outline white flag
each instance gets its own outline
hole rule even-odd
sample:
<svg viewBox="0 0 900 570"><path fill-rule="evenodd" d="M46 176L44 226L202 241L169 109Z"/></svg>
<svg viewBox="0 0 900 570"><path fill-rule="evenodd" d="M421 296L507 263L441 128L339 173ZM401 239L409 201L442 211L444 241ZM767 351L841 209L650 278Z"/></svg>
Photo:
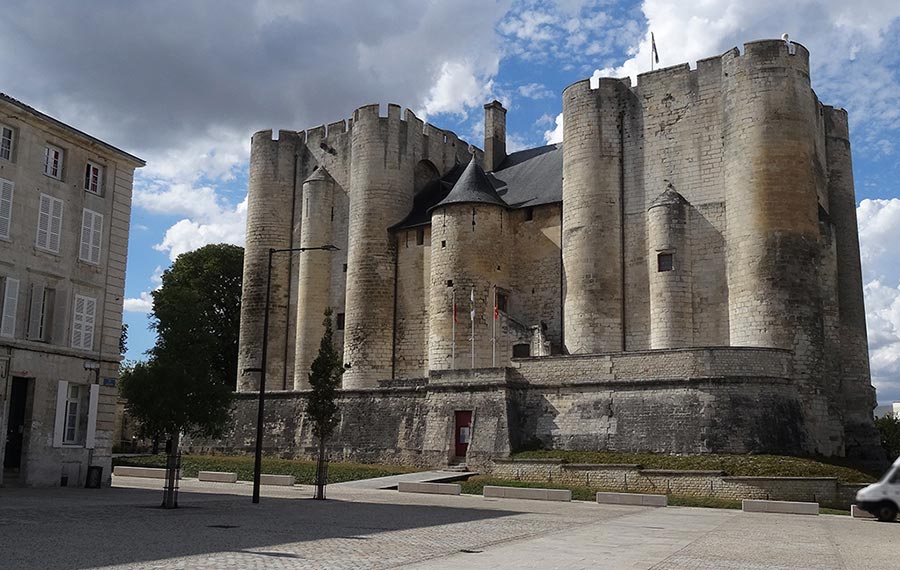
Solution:
<svg viewBox="0 0 900 570"><path fill-rule="evenodd" d="M474 288L472 288L470 293L471 309L470 316L472 322L473 320L474 323L475 315L475 307Z"/></svg>

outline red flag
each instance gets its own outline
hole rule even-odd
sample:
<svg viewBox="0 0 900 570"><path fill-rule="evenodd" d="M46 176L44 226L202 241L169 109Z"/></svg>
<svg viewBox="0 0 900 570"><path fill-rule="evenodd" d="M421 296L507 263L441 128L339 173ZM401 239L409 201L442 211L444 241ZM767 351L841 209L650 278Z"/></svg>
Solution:
<svg viewBox="0 0 900 570"><path fill-rule="evenodd" d="M453 307L453 321L454 323L458 323L457 312L457 306L454 300Z"/></svg>
<svg viewBox="0 0 900 570"><path fill-rule="evenodd" d="M494 311L494 320L498 320L499 318L499 311L498 307L495 302Z"/></svg>

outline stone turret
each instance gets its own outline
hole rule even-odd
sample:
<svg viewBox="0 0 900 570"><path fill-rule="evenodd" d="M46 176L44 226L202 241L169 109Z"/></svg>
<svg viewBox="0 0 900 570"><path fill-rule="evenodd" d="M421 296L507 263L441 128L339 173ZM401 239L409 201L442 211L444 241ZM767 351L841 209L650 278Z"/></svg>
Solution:
<svg viewBox="0 0 900 570"><path fill-rule="evenodd" d="M671 185L648 207L648 269L650 300L650 340L652 349L674 348L690 346L692 341L692 282L688 227L688 203Z"/></svg>
<svg viewBox="0 0 900 570"><path fill-rule="evenodd" d="M589 353L619 351L624 350L623 327L622 198L623 188L623 119L633 103L633 96L627 82L615 79L600 79L598 88L592 90L589 79L570 85L563 94L564 137L563 154L563 179L562 260L564 275L564 344L568 353Z"/></svg>
<svg viewBox="0 0 900 570"><path fill-rule="evenodd" d="M509 244L511 232L506 204L496 192L482 169L473 158L447 197L431 209L431 293L429 315L429 368L433 370L473 367L473 343L475 368L491 367L494 363L491 342L495 292L509 291ZM501 354L498 347L495 364L504 366L509 355ZM454 298L457 308L454 338ZM474 311L474 343L470 340L473 334L472 311Z"/></svg>
<svg viewBox="0 0 900 570"><path fill-rule="evenodd" d="M826 105L823 109L826 140L825 145L828 167L827 182L830 217L833 221L836 241L838 298L840 321L840 396L844 403L843 421L848 455L868 459L879 452L872 448L872 441L878 441L871 424L872 413L876 404L875 393L870 381L867 335L856 211L856 201L854 188L847 112Z"/></svg>
<svg viewBox="0 0 900 570"><path fill-rule="evenodd" d="M766 40L746 44L743 56L736 49L723 55L723 67L725 172L730 339L733 346L760 346L807 350L820 329L820 302L816 294L816 262L818 255L818 223L817 186L822 183L815 145L818 110L816 98L810 87L808 51L798 44L791 51L784 41Z"/></svg>
<svg viewBox="0 0 900 570"><path fill-rule="evenodd" d="M247 235L244 258L238 369L238 391L258 390L259 372L243 373L248 369L261 367L263 324L265 309L268 248L291 248L291 237L295 180L300 142L296 132L280 131L278 140L272 140L272 131L261 131L252 136L248 192ZM290 264L288 259L276 259L271 273L269 312L270 316L267 367L267 384L270 389L283 389L285 378L285 355L287 339L290 278Z"/></svg>
<svg viewBox="0 0 900 570"><path fill-rule="evenodd" d="M324 313L329 304L331 281L332 253L328 251L312 250L299 254L299 272L298 279L296 333L293 386L295 390L309 389L308 377L310 366L318 353L320 343L324 330ZM323 166L313 172L303 183L301 215L300 248L319 247L332 244L335 183Z"/></svg>

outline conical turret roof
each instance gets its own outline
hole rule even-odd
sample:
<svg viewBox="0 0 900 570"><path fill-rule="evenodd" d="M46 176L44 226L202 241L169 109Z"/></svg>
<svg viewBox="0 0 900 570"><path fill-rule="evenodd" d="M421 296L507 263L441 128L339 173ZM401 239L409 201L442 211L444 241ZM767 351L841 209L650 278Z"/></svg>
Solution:
<svg viewBox="0 0 900 570"><path fill-rule="evenodd" d="M448 195L436 205L429 209L429 213L436 208L450 204L475 203L493 204L505 207L509 207L498 194L484 171L476 162L474 156Z"/></svg>
<svg viewBox="0 0 900 570"><path fill-rule="evenodd" d="M688 203L686 199L678 192L675 189L673 185L669 183L664 191L652 202L648 208L649 209L660 206L682 205Z"/></svg>

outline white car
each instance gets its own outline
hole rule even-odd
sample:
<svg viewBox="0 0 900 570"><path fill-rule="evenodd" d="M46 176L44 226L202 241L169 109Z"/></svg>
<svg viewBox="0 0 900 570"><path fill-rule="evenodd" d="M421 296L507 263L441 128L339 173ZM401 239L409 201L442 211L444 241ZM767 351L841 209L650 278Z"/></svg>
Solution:
<svg viewBox="0 0 900 570"><path fill-rule="evenodd" d="M900 458L898 458L884 476L878 481L858 491L856 498L856 503L858 507L874 515L881 521L886 522L895 520L900 510Z"/></svg>

